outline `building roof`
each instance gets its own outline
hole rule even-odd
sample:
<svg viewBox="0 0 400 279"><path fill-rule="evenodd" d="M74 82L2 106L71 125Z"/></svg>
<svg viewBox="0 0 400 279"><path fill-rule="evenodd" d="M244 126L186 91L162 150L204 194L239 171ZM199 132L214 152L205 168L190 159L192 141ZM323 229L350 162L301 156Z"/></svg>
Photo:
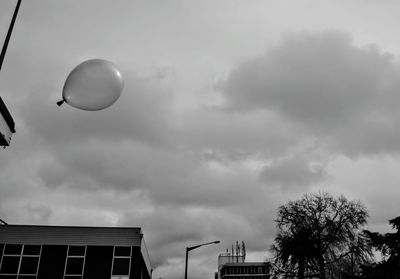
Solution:
<svg viewBox="0 0 400 279"><path fill-rule="evenodd" d="M110 245L133 246L141 247L142 234L140 228L134 227L92 227L70 226L54 226L32 225L4 225L0 227L0 238L3 243L20 243L20 242L32 244L75 245Z"/></svg>

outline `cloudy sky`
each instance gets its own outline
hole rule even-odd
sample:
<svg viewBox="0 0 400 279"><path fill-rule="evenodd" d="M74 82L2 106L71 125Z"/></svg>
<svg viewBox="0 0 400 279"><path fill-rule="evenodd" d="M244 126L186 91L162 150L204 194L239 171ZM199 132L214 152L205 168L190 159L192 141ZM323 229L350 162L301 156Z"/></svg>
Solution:
<svg viewBox="0 0 400 279"><path fill-rule="evenodd" d="M217 265L217 256L237 240L245 240L249 260L261 261L269 257L268 250L274 237L277 206L310 192L326 191L362 201L369 210L369 230L390 230L387 220L400 215L400 109L400 28L400 2L393 0L251 0L160 0L154 1L106 0L62 1L23 1L0 76L0 93L17 125L9 148L0 151L0 218L12 224L123 226L142 227L154 269L153 278L183 278L185 247L220 239L222 244L205 247L191 252L189 272L191 278L213 278ZM67 105L57 108L65 78L77 64L92 58L103 58L115 63L124 75L125 87L119 100L112 107L96 112L82 111ZM3 41L16 1L2 0L0 4L0 34Z"/></svg>

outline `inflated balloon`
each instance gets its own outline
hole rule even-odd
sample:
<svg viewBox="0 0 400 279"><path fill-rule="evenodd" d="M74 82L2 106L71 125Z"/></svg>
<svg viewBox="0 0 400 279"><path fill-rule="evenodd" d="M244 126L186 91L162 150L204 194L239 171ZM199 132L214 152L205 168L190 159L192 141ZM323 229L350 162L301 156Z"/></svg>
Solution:
<svg viewBox="0 0 400 279"><path fill-rule="evenodd" d="M72 106L80 109L92 111L100 110L108 107L117 101L121 94L124 84L122 76L120 72L113 63L102 59L91 59L93 60L88 60L76 66L68 76L63 87L63 100L56 104L61 105L64 101Z"/></svg>

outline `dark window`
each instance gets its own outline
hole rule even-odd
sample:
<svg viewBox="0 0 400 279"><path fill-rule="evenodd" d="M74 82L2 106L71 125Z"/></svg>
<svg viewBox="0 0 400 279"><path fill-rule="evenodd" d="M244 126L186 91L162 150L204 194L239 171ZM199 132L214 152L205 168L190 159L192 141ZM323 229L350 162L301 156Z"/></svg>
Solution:
<svg viewBox="0 0 400 279"><path fill-rule="evenodd" d="M22 246L22 245L11 244L7 244L5 247L4 254L11 255L19 255L21 254Z"/></svg>
<svg viewBox="0 0 400 279"><path fill-rule="evenodd" d="M4 244L0 244L0 261L1 263L1 259L3 254Z"/></svg>
<svg viewBox="0 0 400 279"><path fill-rule="evenodd" d="M114 257L115 256L127 256L129 257L131 253L131 247L115 247Z"/></svg>
<svg viewBox="0 0 400 279"><path fill-rule="evenodd" d="M84 256L85 254L85 246L69 246L68 255L69 256Z"/></svg>
<svg viewBox="0 0 400 279"><path fill-rule="evenodd" d="M67 251L68 246L64 245L43 245L42 248L39 266L38 279L63 279L64 275L65 266Z"/></svg>
<svg viewBox="0 0 400 279"><path fill-rule="evenodd" d="M82 275L83 269L84 258L79 257L73 258L69 257L67 260L67 264L65 274L72 275Z"/></svg>
<svg viewBox="0 0 400 279"><path fill-rule="evenodd" d="M65 278L63 279L79 279L83 277L79 275L67 275L63 277Z"/></svg>
<svg viewBox="0 0 400 279"><path fill-rule="evenodd" d="M83 279L110 279L111 275L113 259L113 246L87 246L85 261Z"/></svg>
<svg viewBox="0 0 400 279"><path fill-rule="evenodd" d="M7 274L17 274L19 265L20 257L18 256L3 256L0 272L0 273Z"/></svg>
<svg viewBox="0 0 400 279"><path fill-rule="evenodd" d="M22 257L22 259L19 274L36 274L37 272L39 260L39 257Z"/></svg>
<svg viewBox="0 0 400 279"><path fill-rule="evenodd" d="M39 245L24 245L23 254L24 255L40 255L41 246Z"/></svg>
<svg viewBox="0 0 400 279"><path fill-rule="evenodd" d="M0 275L0 279L15 279L18 277L15 275Z"/></svg>
<svg viewBox="0 0 400 279"><path fill-rule="evenodd" d="M114 258L113 268L112 273L112 275L129 275L129 271L130 259L128 258Z"/></svg>
<svg viewBox="0 0 400 279"><path fill-rule="evenodd" d="M113 262L112 275L129 275L130 271L130 263L131 247L125 247L119 246L121 247L116 246L118 247L114 247L114 255Z"/></svg>
<svg viewBox="0 0 400 279"><path fill-rule="evenodd" d="M68 249L68 253L65 270L65 277L63 278L72 278L76 279L80 278L83 274L84 261L85 259L86 247L84 246L69 246ZM78 275L76 276L71 276L73 275Z"/></svg>
<svg viewBox="0 0 400 279"><path fill-rule="evenodd" d="M34 275L20 275L19 274L18 279L36 279L36 276Z"/></svg>

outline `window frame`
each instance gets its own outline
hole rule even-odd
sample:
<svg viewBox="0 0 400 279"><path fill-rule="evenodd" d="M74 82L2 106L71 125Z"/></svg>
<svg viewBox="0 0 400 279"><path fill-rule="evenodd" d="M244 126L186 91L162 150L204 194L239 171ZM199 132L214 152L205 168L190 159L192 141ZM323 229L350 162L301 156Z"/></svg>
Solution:
<svg viewBox="0 0 400 279"><path fill-rule="evenodd" d="M18 258L19 261L17 271L16 273L0 273L0 275L11 276L16 276L16 278L21 275L22 276L31 276L37 278L39 269L42 251L43 245L39 244L20 244L4 243L1 260L0 263L0 270L1 270L3 263L4 258L7 257L13 257ZM37 258L36 271L35 273L21 273L21 267L23 259L24 258ZM33 255L26 255L24 254L24 250L26 246L38 246L40 247L39 252L39 254ZM19 253L20 254L11 254L6 252L6 249L7 245L21 245L21 249Z"/></svg>
<svg viewBox="0 0 400 279"><path fill-rule="evenodd" d="M111 276L110 278L112 279L118 276L126 276L129 278L130 278L132 258L132 246L113 246L113 256L111 268ZM113 273L114 269L114 264L116 259L129 259L128 272L128 274L115 274ZM120 256L122 255L117 256L116 253L116 248L117 248L120 247L129 248L130 250L129 256Z"/></svg>
<svg viewBox="0 0 400 279"><path fill-rule="evenodd" d="M82 279L84 274L86 257L87 250L87 246L85 245L68 245L67 252L65 260L64 273L63 277L64 279L67 278ZM83 259L82 269L80 274L73 274L67 273L68 260L70 259ZM70 247L82 247L84 248L84 252L83 255L69 255L70 251Z"/></svg>

